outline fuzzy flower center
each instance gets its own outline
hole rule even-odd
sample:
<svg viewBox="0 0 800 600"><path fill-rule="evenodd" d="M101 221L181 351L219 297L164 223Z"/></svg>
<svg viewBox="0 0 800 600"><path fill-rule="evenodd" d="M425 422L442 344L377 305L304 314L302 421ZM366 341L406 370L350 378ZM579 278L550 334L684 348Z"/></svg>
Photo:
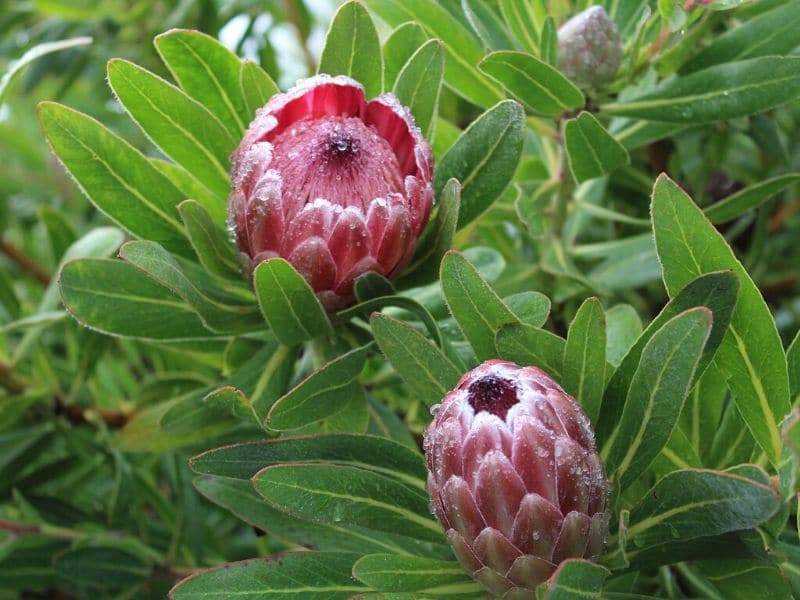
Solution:
<svg viewBox="0 0 800 600"><path fill-rule="evenodd" d="M518 402L517 392L514 385L505 379L494 375L487 375L475 381L468 387L468 402L473 408L476 414L482 411L486 411L504 420L509 409Z"/></svg>
<svg viewBox="0 0 800 600"><path fill-rule="evenodd" d="M397 158L388 142L379 135L375 129L356 117L328 116L323 118L301 120L277 135L273 141L273 161L270 167L281 174L284 208L287 216L295 214L306 204L321 198L343 207L354 206L364 211L371 200L393 193L404 193L403 179Z"/></svg>

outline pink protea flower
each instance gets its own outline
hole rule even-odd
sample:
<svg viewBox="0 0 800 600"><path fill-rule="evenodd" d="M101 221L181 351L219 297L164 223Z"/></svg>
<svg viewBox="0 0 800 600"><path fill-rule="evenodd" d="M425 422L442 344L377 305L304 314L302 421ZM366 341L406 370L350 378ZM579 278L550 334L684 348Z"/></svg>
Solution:
<svg viewBox="0 0 800 600"><path fill-rule="evenodd" d="M284 257L306 278L328 311L343 307L353 302L353 280L370 269L390 278L395 277L410 260L418 238L429 217L433 199L431 150L410 114L391 93L366 102L363 86L348 77L320 75L301 81L288 92L274 95L258 112L233 156L232 191L229 201L230 224L238 246L251 268L270 257Z"/></svg>
<svg viewBox="0 0 800 600"><path fill-rule="evenodd" d="M609 487L588 419L576 401L542 370L491 359L464 375L454 390L446 395L425 435L425 450L429 472L428 485L434 513L444 528L458 560L470 574L496 596L508 598L535 598L534 589L554 572L559 563L568 558L597 558L602 551L608 528L606 505Z"/></svg>

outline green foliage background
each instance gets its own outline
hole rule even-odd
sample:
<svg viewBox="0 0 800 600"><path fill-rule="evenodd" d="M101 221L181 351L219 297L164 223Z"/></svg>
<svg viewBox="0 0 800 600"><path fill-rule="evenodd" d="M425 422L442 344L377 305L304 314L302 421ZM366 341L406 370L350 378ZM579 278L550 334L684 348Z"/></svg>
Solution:
<svg viewBox="0 0 800 600"><path fill-rule="evenodd" d="M800 389L800 135L800 4L799 0L715 1L707 9L669 1L604 2L625 40L625 58L616 79L601 92L582 92L556 69L555 30L588 1L367 0L343 4L301 1L37 0L0 6L0 280L0 597L163 598L174 585L174 598L350 598L480 598L482 590L459 568L428 509L420 437L432 407L466 370L493 356L542 366L579 400L592 420L614 490L611 538L601 566L570 561L541 592L544 598L573 598L576 590L611 598L789 598L800 592L796 483ZM352 74L372 94L394 90L435 147L437 210L408 270L394 285L374 275L357 281L358 305L327 316L301 277L283 260L262 262L250 283L242 276L225 229L228 157L257 108L273 93L316 71ZM261 557L200 574L200 569Z"/></svg>

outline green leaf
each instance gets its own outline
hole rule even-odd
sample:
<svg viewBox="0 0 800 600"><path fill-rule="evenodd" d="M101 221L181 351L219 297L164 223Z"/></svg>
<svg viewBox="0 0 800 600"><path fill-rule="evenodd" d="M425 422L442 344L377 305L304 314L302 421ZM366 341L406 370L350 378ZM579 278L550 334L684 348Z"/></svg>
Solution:
<svg viewBox="0 0 800 600"><path fill-rule="evenodd" d="M363 85L368 99L377 96L381 93L383 82L383 64L381 47L377 32L371 18L365 8L358 1L350 1L341 6L334 17L328 31L319 66L319 72L331 75L348 75Z"/></svg>
<svg viewBox="0 0 800 600"><path fill-rule="evenodd" d="M713 223L717 224L731 220L760 205L786 188L800 181L800 173L795 173L774 177L747 187L706 208L704 212L706 217Z"/></svg>
<svg viewBox="0 0 800 600"><path fill-rule="evenodd" d="M174 340L206 339L213 336L203 325L195 311L168 289L160 285L139 270L123 261L87 258L72 261L65 264L58 279L65 308L83 325L110 335L155 340Z"/></svg>
<svg viewBox="0 0 800 600"><path fill-rule="evenodd" d="M555 66L557 63L557 48L558 40L557 29L553 15L548 15L544 22L542 30L540 43L541 49L541 57L544 62Z"/></svg>
<svg viewBox="0 0 800 600"><path fill-rule="evenodd" d="M711 310L713 317L712 329L694 376L695 380L699 379L712 360L727 331L737 301L739 282L735 274L729 270L705 274L695 279L678 292L646 329L632 344L609 382L604 395L600 421L597 425L596 432L599 445L603 446L613 430L617 427L622 414L624 401L631 389L635 371L640 363L643 350L655 334L669 321L685 311L698 307L706 307Z"/></svg>
<svg viewBox="0 0 800 600"><path fill-rule="evenodd" d="M627 530L628 541L626 554L631 561L648 548L669 543L679 539L684 541L752 528L766 520L777 510L779 503L778 495L768 486L742 476L724 472L696 469L674 471L661 479L630 512L630 525Z"/></svg>
<svg viewBox="0 0 800 600"><path fill-rule="evenodd" d="M28 65L39 58L55 52L86 45L91 44L93 40L91 37L82 36L68 39L41 43L36 45L28 50L18 59L10 62L7 66L5 71L0 79L0 102L2 102L4 96L13 81L24 69Z"/></svg>
<svg viewBox="0 0 800 600"><path fill-rule="evenodd" d="M459 563L454 561L438 560L414 556L401 556L389 554L371 554L358 559L353 568L354 576L370 587L385 592L416 592L420 597L473 598L478 598L485 595L483 588L469 577Z"/></svg>
<svg viewBox="0 0 800 600"><path fill-rule="evenodd" d="M530 2L521 2L518 0L499 0L499 7L505 23L519 43L527 52L534 53L539 53L539 36L536 30L536 21L531 4Z"/></svg>
<svg viewBox="0 0 800 600"><path fill-rule="evenodd" d="M475 66L481 59L482 53L479 41L462 23L455 18L436 0L364 0L368 8L391 26L395 27L408 21L415 21L421 25L430 38L438 38L443 42L446 55L445 68L445 76L446 82L453 92L482 107L488 107L500 100L503 96L494 86Z"/></svg>
<svg viewBox="0 0 800 600"><path fill-rule="evenodd" d="M444 52L442 44L439 40L430 40L418 49L409 59L398 75L393 87L393 91L403 106L408 107L414 117L416 125L420 128L426 138L431 138L435 124L444 69Z"/></svg>
<svg viewBox="0 0 800 600"><path fill-rule="evenodd" d="M293 345L331 332L330 321L312 289L302 276L285 260L278 258L273 258L259 264L254 271L254 286L262 313L278 339L286 345Z"/></svg>
<svg viewBox="0 0 800 600"><path fill-rule="evenodd" d="M499 82L515 98L537 113L554 117L565 111L581 108L586 102L580 90L551 65L529 54L512 51L498 51L489 54L478 64L479 69Z"/></svg>
<svg viewBox="0 0 800 600"><path fill-rule="evenodd" d="M170 592L170 600L229 600L233 597L243 600L344 600L369 589L354 580L351 573L358 554L324 552L296 552L283 554L275 559L258 559L226 564L221 567L201 572L178 583Z"/></svg>
<svg viewBox="0 0 800 600"><path fill-rule="evenodd" d="M84 193L98 209L135 236L156 241L169 250L189 257L191 252L177 214L177 204L184 199L183 194L137 150L90 117L57 103L43 102L38 105L39 120L53 150Z"/></svg>
<svg viewBox="0 0 800 600"><path fill-rule="evenodd" d="M356 380L364 365L368 353L373 348L371 343L346 353L318 369L274 403L266 418L266 425L273 430L287 430L296 429L334 414L342 410L349 396L362 392Z"/></svg>
<svg viewBox="0 0 800 600"><path fill-rule="evenodd" d="M224 282L213 280L205 271L195 268L190 270L191 262L181 266L176 259L156 243L148 241L132 241L127 243L120 249L120 257L143 272L187 302L196 312L208 329L217 333L247 333L258 329L263 322L254 300L248 291L245 295L226 292Z"/></svg>
<svg viewBox="0 0 800 600"><path fill-rule="evenodd" d="M642 351L639 363L630 385L619 425L606 443L608 449L605 461L606 468L612 479L617 474L621 491L645 471L667 443L677 422L699 361L710 332L713 318L710 309L699 307L688 310L671 319L653 335Z"/></svg>
<svg viewBox="0 0 800 600"><path fill-rule="evenodd" d="M442 347L443 343L441 333L435 320L428 310L414 299L403 296L396 295L373 298L355 305L350 308L336 314L336 319L346 323L351 317L360 314L368 314L382 309L386 307L393 306L405 309L414 315L423 323L434 342L437 346Z"/></svg>
<svg viewBox="0 0 800 600"><path fill-rule="evenodd" d="M256 490L277 508L303 518L308 518L325 523L338 523L358 525L371 529L437 543L443 538L439 524L430 515L428 494L423 489L413 488L392 478L355 467L329 464L290 463L270 466L257 473L253 479Z"/></svg>
<svg viewBox="0 0 800 600"><path fill-rule="evenodd" d="M290 544L298 544L314 550L354 552L360 554L367 552L394 552L400 554L408 553L439 556L445 547L439 546L433 551L417 541L384 533L377 534L370 530L355 526L327 525L300 519L279 511L268 504L255 490L249 479L233 479L225 477L201 476L192 481L201 494L213 502L225 508L244 521Z"/></svg>
<svg viewBox="0 0 800 600"><path fill-rule="evenodd" d="M424 283L437 276L441 262L446 252L451 248L457 227L461 200L461 185L456 179L449 179L440 196L435 220L424 232L422 237L419 241L411 264L405 269L399 283L409 285Z"/></svg>
<svg viewBox="0 0 800 600"><path fill-rule="evenodd" d="M642 331L642 322L636 310L628 304L618 304L606 311L607 333L607 342L606 355L610 364L617 367L636 341Z"/></svg>
<svg viewBox="0 0 800 600"><path fill-rule="evenodd" d="M461 253L450 251L444 257L441 267L441 284L445 299L453 316L481 362L493 357L497 354L495 346L495 336L502 326L519 321L492 288L481 276L476 269Z"/></svg>
<svg viewBox="0 0 800 600"><path fill-rule="evenodd" d="M622 145L613 138L591 113L582 111L577 118L568 120L565 126L565 144L570 167L577 183L609 174L617 168L630 162L629 154Z"/></svg>
<svg viewBox="0 0 800 600"><path fill-rule="evenodd" d="M679 425L695 452L702 460L702 464L707 465L713 464L710 460L711 449L715 434L719 427L727 392L727 378L712 364L693 387L682 412Z"/></svg>
<svg viewBox="0 0 800 600"><path fill-rule="evenodd" d="M764 111L794 99L800 95L800 57L789 56L785 57L769 56L713 66L686 76L668 80L654 91L626 101L600 106L604 113L666 122L695 124L736 118Z"/></svg>
<svg viewBox="0 0 800 600"><path fill-rule="evenodd" d="M784 55L789 53L800 45L800 3L796 0L789 0L742 23L714 37L712 43L684 65L681 70L685 73L703 69L713 65L762 56L773 55Z"/></svg>
<svg viewBox="0 0 800 600"><path fill-rule="evenodd" d="M585 600L591 598L600 598L603 584L611 573L604 567L582 559L569 559L562 562L548 581L547 591L544 596L544 600Z"/></svg>
<svg viewBox="0 0 800 600"><path fill-rule="evenodd" d="M179 204L178 208L194 251L203 267L211 273L224 278L239 280L243 278L242 267L237 258L234 247L222 229L215 224L208 212L202 205L193 200L187 200Z"/></svg>
<svg viewBox="0 0 800 600"><path fill-rule="evenodd" d="M772 600L790 600L794 598L788 578L777 565L755 560L738 559L740 560L708 560L698 561L695 566L700 572L719 592L727 600L750 600L754 598L768 598Z"/></svg>
<svg viewBox="0 0 800 600"><path fill-rule="evenodd" d="M224 123L233 139L239 140L252 116L246 104L240 83L240 61L234 54L214 38L197 31L174 29L156 37L154 41L156 49L172 75L182 89L190 96L205 106Z"/></svg>
<svg viewBox="0 0 800 600"><path fill-rule="evenodd" d="M597 423L605 385L606 353L606 323L602 305L597 298L589 298L582 304L570 325L564 352L562 383L563 388L579 402L592 423Z"/></svg>
<svg viewBox="0 0 800 600"><path fill-rule="evenodd" d="M729 376L729 384L738 408L754 437L775 466L780 462L781 442L778 424L789 411L788 377L784 352L771 314L758 289L722 237L705 218L689 197L663 174L656 182L653 194L652 213L656 243L668 291L673 294L690 280L704 273L731 268L739 277L741 288L729 329L717 353L716 362Z"/></svg>
<svg viewBox="0 0 800 600"><path fill-rule="evenodd" d="M392 282L375 271L369 271L355 278L354 285L354 290L356 298L359 302L365 302L377 298L397 295L396 291Z"/></svg>
<svg viewBox="0 0 800 600"><path fill-rule="evenodd" d="M424 30L418 23L408 22L399 25L393 30L383 45L384 75L384 89L388 90L393 89L398 75L411 57L428 39L427 35Z"/></svg>
<svg viewBox="0 0 800 600"><path fill-rule="evenodd" d="M367 430L367 434L381 437L392 440L413 449L417 449L417 443L406 424L392 409L370 395L368 395L368 407L370 419Z"/></svg>
<svg viewBox="0 0 800 600"><path fill-rule="evenodd" d="M53 562L53 567L58 575L71 581L93 587L118 588L136 585L150 576L150 566L139 557L126 551L112 547L93 546L68 550L55 556Z"/></svg>
<svg viewBox="0 0 800 600"><path fill-rule="evenodd" d="M503 299L504 304L511 310L520 322L541 328L546 322L550 312L551 303L548 297L539 292L533 291L526 291L513 294Z"/></svg>
<svg viewBox="0 0 800 600"><path fill-rule="evenodd" d="M518 46L512 38L500 16L496 14L492 7L481 0L462 0L461 5L467 20L475 33L483 43L485 50L514 49Z"/></svg>
<svg viewBox="0 0 800 600"><path fill-rule="evenodd" d="M109 84L126 111L153 143L166 155L182 166L196 179L220 197L224 197L230 192L229 165L228 156L235 148L236 142L223 125L209 110L177 88L159 77L132 63L115 58L108 63L107 71Z"/></svg>
<svg viewBox="0 0 800 600"><path fill-rule="evenodd" d="M794 407L800 405L800 329L787 350L786 355L789 377L791 405Z"/></svg>
<svg viewBox="0 0 800 600"><path fill-rule="evenodd" d="M420 400L428 406L438 403L447 392L451 390L459 380L461 373L442 351L412 327L402 322L377 312L369 319L373 334L383 354Z"/></svg>
<svg viewBox="0 0 800 600"><path fill-rule="evenodd" d="M562 380L563 359L566 343L564 339L548 331L525 324L517 323L502 327L498 332L495 341L498 356L521 365L532 365L543 369L552 377L558 381Z"/></svg>
<svg viewBox="0 0 800 600"><path fill-rule="evenodd" d="M223 196L214 193L196 179L183 167L168 160L150 156L149 161L155 168L168 178L181 193L183 198L196 201L207 210L213 221L221 226L226 223L227 215L227 193Z"/></svg>
<svg viewBox="0 0 800 600"><path fill-rule="evenodd" d="M434 178L434 187L437 198L441 197L447 180L454 178L461 182L461 203L457 228L460 229L480 216L503 192L511 181L521 156L525 128L524 123L524 113L520 105L512 101L502 101L484 113L467 128L438 164Z"/></svg>
<svg viewBox="0 0 800 600"><path fill-rule="evenodd" d="M423 457L416 448L412 449L387 439L375 436L344 433L329 433L307 436L289 437L230 445L210 450L192 458L189 464L194 472L228 478L249 479L265 467L290 462L322 463L353 467L382 474L420 489L424 489L427 471Z"/></svg>
<svg viewBox="0 0 800 600"><path fill-rule="evenodd" d="M254 117L257 109L265 105L272 96L280 92L279 88L266 71L265 71L257 64L249 60L245 60L241 62L240 83L241 89L250 118Z"/></svg>

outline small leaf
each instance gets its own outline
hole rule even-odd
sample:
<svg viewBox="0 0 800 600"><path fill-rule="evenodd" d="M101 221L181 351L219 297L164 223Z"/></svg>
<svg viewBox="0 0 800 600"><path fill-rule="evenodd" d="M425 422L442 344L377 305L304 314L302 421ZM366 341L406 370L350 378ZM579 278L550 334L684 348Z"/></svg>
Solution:
<svg viewBox="0 0 800 600"><path fill-rule="evenodd" d="M522 48L528 52L535 53L539 53L539 37L535 26L536 21L531 4L530 2L521 2L517 0L499 0L499 7L507 28L512 32Z"/></svg>
<svg viewBox="0 0 800 600"><path fill-rule="evenodd" d="M681 69L682 73L693 72L713 65L762 56L773 55L784 55L789 53L800 45L800 5L795 0L782 3L713 37L711 44L686 63Z"/></svg>
<svg viewBox="0 0 800 600"><path fill-rule="evenodd" d="M150 577L150 566L139 557L129 552L113 547L92 546L88 547L71 549L55 556L53 562L53 567L58 575L74 582L92 587L111 588L121 588L135 585Z"/></svg>
<svg viewBox="0 0 800 600"><path fill-rule="evenodd" d="M127 61L116 59L109 61L107 70L109 84L126 111L153 143L166 155L182 166L196 179L219 196L224 197L230 190L229 165L228 156L235 148L236 142L223 125L209 110L177 88L150 72Z"/></svg>
<svg viewBox="0 0 800 600"><path fill-rule="evenodd" d="M315 371L287 393L276 401L266 417L266 423L269 428L275 430L287 430L296 429L334 414L342 409L350 395L358 392L358 384L352 385L361 371L372 344L367 344L344 354Z"/></svg>
<svg viewBox="0 0 800 600"><path fill-rule="evenodd" d="M786 353L789 376L791 405L794 407L800 405L800 331L797 332Z"/></svg>
<svg viewBox="0 0 800 600"><path fill-rule="evenodd" d="M621 166L629 163L630 159L624 147L609 134L591 113L582 111L577 118L568 120L565 126L565 142L570 168L577 182L581 183L586 180L604 176Z"/></svg>
<svg viewBox="0 0 800 600"><path fill-rule="evenodd" d="M700 307L684 312L670 320L657 331L643 349L639 363L631 382L619 424L605 444L609 447L604 463L611 477L619 476L620 492L645 471L667 443L677 422L690 387L700 357L711 330L712 318L711 311L706 308Z"/></svg>
<svg viewBox="0 0 800 600"><path fill-rule="evenodd" d="M688 196L663 174L656 182L653 194L652 215L656 242L667 288L672 295L690 280L704 273L731 268L739 277L741 288L729 329L717 353L716 362L729 376L729 383L737 406L754 437L775 466L780 462L781 442L778 424L789 411L788 377L784 352L771 314L758 289L722 237L707 220Z"/></svg>
<svg viewBox="0 0 800 600"><path fill-rule="evenodd" d="M418 49L409 59L398 75L393 90L402 105L408 107L414 117L416 125L420 128L426 138L431 138L437 113L444 68L444 54L442 43L438 40L430 40Z"/></svg>
<svg viewBox="0 0 800 600"><path fill-rule="evenodd" d="M267 322L279 340L286 345L293 345L331 332L330 321L312 289L302 276L285 260L278 258L273 258L259 264L254 271L254 285L260 308Z"/></svg>
<svg viewBox="0 0 800 600"><path fill-rule="evenodd" d="M272 96L280 92L279 88L266 71L265 71L257 64L248 60L241 62L240 85L249 115L253 118L257 109L265 105Z"/></svg>
<svg viewBox="0 0 800 600"><path fill-rule="evenodd" d="M789 579L777 564L771 564L756 560L741 559L737 560L718 560L698 560L695 565L700 574L713 584L714 588L727 600L750 600L754 598L769 598L777 600L790 600L794 598ZM792 569L796 568L793 564Z"/></svg>
<svg viewBox="0 0 800 600"><path fill-rule="evenodd" d="M405 270L399 281L400 284L415 285L427 282L437 276L440 265L445 253L451 249L458 222L461 199L461 185L456 179L450 179L446 184L440 197L435 220L425 231L417 246L412 263Z"/></svg>
<svg viewBox="0 0 800 600"><path fill-rule="evenodd" d="M421 401L429 406L441 401L445 394L453 388L462 374L442 351L409 325L377 312L369 319L374 337L384 355Z"/></svg>
<svg viewBox="0 0 800 600"><path fill-rule="evenodd" d="M154 42L156 49L172 75L183 90L190 96L205 106L224 123L234 140L240 139L245 128L252 116L245 102L240 83L240 72L241 64L238 58L217 40L203 33L196 31L174 29L156 37Z"/></svg>
<svg viewBox="0 0 800 600"><path fill-rule="evenodd" d="M59 104L44 102L38 105L39 120L53 150L84 193L98 209L135 236L159 242L166 248L186 256L192 255L175 207L184 199L183 194L137 150L90 117Z"/></svg>
<svg viewBox="0 0 800 600"><path fill-rule="evenodd" d="M488 54L479 65L479 68L496 80L515 98L537 113L547 116L556 116L565 111L577 109L584 105L585 99L580 90L551 65L529 54L511 51L499 51Z"/></svg>
<svg viewBox="0 0 800 600"><path fill-rule="evenodd" d="M602 305L597 298L589 298L582 304L569 328L564 354L562 387L580 403L592 423L597 423L605 385L606 351L606 323Z"/></svg>
<svg viewBox="0 0 800 600"><path fill-rule="evenodd" d="M741 476L723 472L695 469L686 469L671 473L660 480L631 511L627 549L629 559L634 560L638 554L651 547L661 545L679 539L684 541L755 527L770 517L778 508L778 496L769 486Z"/></svg>
<svg viewBox="0 0 800 600"><path fill-rule="evenodd" d="M484 113L467 128L438 164L434 178L434 187L437 198L442 196L444 187L448 180L455 177L462 185L458 230L479 217L503 192L511 181L521 156L524 133L524 113L520 105L512 101L502 101Z"/></svg>
<svg viewBox="0 0 800 600"><path fill-rule="evenodd" d="M800 96L800 57L790 56L769 56L713 66L686 76L668 80L651 93L625 101L601 106L602 111L609 114L659 121L694 124L733 119L768 110Z"/></svg>
<svg viewBox="0 0 800 600"><path fill-rule="evenodd" d="M540 328L545 324L550 313L551 303L548 297L539 292L533 291L527 291L514 294L503 299L504 304L511 310L520 322Z"/></svg>
<svg viewBox="0 0 800 600"><path fill-rule="evenodd" d="M71 261L64 265L59 278L62 299L67 310L81 323L91 328L111 335L141 339L172 340L206 339L213 336L202 324L195 311L168 289L160 285L136 268L122 261L89 258Z"/></svg>
<svg viewBox="0 0 800 600"><path fill-rule="evenodd" d="M383 82L383 61L379 38L373 22L365 8L357 0L343 4L335 15L328 31L319 66L319 72L331 75L348 75L363 85L368 99L381 94Z"/></svg>
<svg viewBox="0 0 800 600"><path fill-rule="evenodd" d="M580 600L588 598L601 598L601 591L604 583L611 573L604 567L582 559L569 559L562 562L548 581L546 594L544 596L545 600Z"/></svg>
<svg viewBox="0 0 800 600"><path fill-rule="evenodd" d="M557 44L558 42L557 29L554 18L549 14L544 23L542 30L540 43L541 49L541 57L543 61L551 65L557 65Z"/></svg>
<svg viewBox="0 0 800 600"><path fill-rule="evenodd" d="M252 478L257 491L276 507L298 516L326 523L338 523L358 525L379 531L402 535L425 541L440 542L442 537L441 527L430 515L428 494L422 489L412 488L389 477L355 467L325 464L292 463L269 466L258 473Z"/></svg>
<svg viewBox="0 0 800 600"><path fill-rule="evenodd" d="M424 29L416 22L411 21L401 24L393 30L383 45L384 75L384 89L389 90L393 89L398 75L411 57L428 39Z"/></svg>
<svg viewBox="0 0 800 600"><path fill-rule="evenodd" d="M481 598L485 593L483 588L469 577L460 564L454 561L437 560L415 556L403 556L387 554L370 554L359 559L353 567L354 576L370 587L385 592L414 592L423 597L443 597L456 599L467 598Z"/></svg>
<svg viewBox="0 0 800 600"><path fill-rule="evenodd" d="M420 322L424 324L434 342L437 346L442 347L443 343L442 337L437 324L430 312L418 302L410 298L393 294L392 296L378 297L362 302L336 314L337 319L344 322L359 314L369 314L373 312L378 311L386 307L393 306L405 309L418 317Z"/></svg>
<svg viewBox="0 0 800 600"><path fill-rule="evenodd" d="M170 592L170 600L230 600L232 596L254 600L270 600L278 597L288 600L345 600L360 592L369 590L353 579L351 570L359 554L324 552L294 552L283 554L274 559L256 559L226 564L220 567L198 573L178 583Z"/></svg>
<svg viewBox="0 0 800 600"><path fill-rule="evenodd" d="M544 370L552 377L558 381L562 380L562 373L563 359L566 343L564 339L548 331L520 323L503 326L498 332L495 341L498 356L521 365L529 365L538 367Z"/></svg>
<svg viewBox="0 0 800 600"><path fill-rule="evenodd" d="M194 472L228 478L249 479L265 467L290 461L295 462L324 463L349 466L375 472L407 483L423 490L427 472L423 458L417 448L411 449L390 440L374 436L345 433L329 433L307 436L289 437L230 445L207 451L192 458L189 464Z"/></svg>
<svg viewBox="0 0 800 600"><path fill-rule="evenodd" d="M359 302L364 302L376 298L388 296L394 296L396 293L393 283L383 276L374 271L368 271L355 279L354 285L354 289L356 297Z"/></svg>
<svg viewBox="0 0 800 600"><path fill-rule="evenodd" d="M713 223L717 224L731 220L760 205L786 188L800 181L800 173L779 176L756 183L741 190L704 209L705 216Z"/></svg>
<svg viewBox="0 0 800 600"><path fill-rule="evenodd" d="M475 67L482 55L479 41L466 27L437 2L429 0L365 0L365 5L391 26L396 27L405 22L414 21L423 27L428 37L442 40L446 54L445 69L446 82L452 91L478 106L488 107L502 99L502 95L486 77Z"/></svg>
<svg viewBox="0 0 800 600"><path fill-rule="evenodd" d="M480 361L496 356L495 337L500 328L506 324L518 322L516 317L474 267L462 254L451 250L444 257L441 268L441 284L444 295L450 310Z"/></svg>
<svg viewBox="0 0 800 600"><path fill-rule="evenodd" d="M237 280L243 277L241 265L237 259L233 245L222 230L213 221L207 210L201 205L193 200L186 200L178 206L179 211L184 223L191 244L200 262L209 272L222 277Z"/></svg>
<svg viewBox="0 0 800 600"><path fill-rule="evenodd" d="M727 331L737 300L739 289L739 282L735 274L729 270L706 274L693 280L675 295L648 327L635 341L622 360L607 386L603 401L600 420L596 427L597 438L600 446L604 445L605 441L618 424L622 414L622 407L632 385L632 380L639 364L644 347L651 339L670 319L687 310L698 307L706 307L711 310L713 317L712 329L694 376L695 380L700 378L712 360Z"/></svg>

